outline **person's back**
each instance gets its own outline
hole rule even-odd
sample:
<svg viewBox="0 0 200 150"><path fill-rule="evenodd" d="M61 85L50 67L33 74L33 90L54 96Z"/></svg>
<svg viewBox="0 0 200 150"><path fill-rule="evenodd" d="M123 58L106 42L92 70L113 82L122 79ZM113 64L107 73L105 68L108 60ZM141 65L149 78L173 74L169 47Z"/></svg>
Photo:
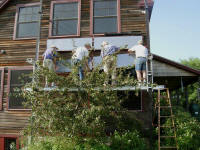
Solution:
<svg viewBox="0 0 200 150"><path fill-rule="evenodd" d="M144 57L147 58L148 54L148 49L144 46L140 44L138 45L137 45L131 48L131 49L135 51L136 57L136 58L140 57Z"/></svg>
<svg viewBox="0 0 200 150"><path fill-rule="evenodd" d="M84 57L88 57L89 55L89 54L88 50L84 47L78 47L75 51L75 52L72 57L74 59L82 60Z"/></svg>
<svg viewBox="0 0 200 150"><path fill-rule="evenodd" d="M137 76L139 83L144 82L145 84L146 80L146 66L148 54L148 50L145 46L141 45L144 43L141 41L142 40L138 41L138 45L133 46L130 50L129 48L129 52L131 53L135 52L136 58L135 64L135 68L137 75Z"/></svg>

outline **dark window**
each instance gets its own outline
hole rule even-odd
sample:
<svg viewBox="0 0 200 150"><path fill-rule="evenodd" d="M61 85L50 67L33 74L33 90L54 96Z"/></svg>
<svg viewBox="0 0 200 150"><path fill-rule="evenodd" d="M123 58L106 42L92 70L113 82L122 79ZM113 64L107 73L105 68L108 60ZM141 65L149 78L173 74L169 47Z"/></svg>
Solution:
<svg viewBox="0 0 200 150"><path fill-rule="evenodd" d="M117 0L94 0L93 5L93 31L95 34L106 33L110 33L117 32L118 30L117 24L118 26L117 19Z"/></svg>
<svg viewBox="0 0 200 150"><path fill-rule="evenodd" d="M67 3L58 3L54 4L53 13L53 24L52 28L53 36L73 35L77 35L78 19L78 2L73 2L69 3L69 2Z"/></svg>
<svg viewBox="0 0 200 150"><path fill-rule="evenodd" d="M121 105L125 108L127 108L129 110L142 110L142 94L141 94L142 92L135 93L137 92L133 91L125 91L127 92L120 91L122 92L118 92L119 99L122 99L123 101Z"/></svg>
<svg viewBox="0 0 200 150"><path fill-rule="evenodd" d="M32 70L11 70L10 73L10 85L9 102L9 109L24 109L23 101L24 103L26 100L20 96L19 97L19 92L21 92L20 90L26 83L31 82L30 73L31 75Z"/></svg>
<svg viewBox="0 0 200 150"><path fill-rule="evenodd" d="M4 138L4 149L7 150L12 150L16 149L16 138Z"/></svg>
<svg viewBox="0 0 200 150"><path fill-rule="evenodd" d="M19 11L18 13L17 28L17 32L16 37L19 38L24 38L37 37L38 33L38 29L39 13L39 6L29 6L27 7L20 7L18 11Z"/></svg>

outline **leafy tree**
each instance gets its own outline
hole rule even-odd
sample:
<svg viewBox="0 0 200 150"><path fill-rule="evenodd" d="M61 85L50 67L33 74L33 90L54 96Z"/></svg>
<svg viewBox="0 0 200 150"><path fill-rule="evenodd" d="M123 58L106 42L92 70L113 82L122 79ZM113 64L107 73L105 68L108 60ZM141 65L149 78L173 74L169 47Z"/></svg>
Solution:
<svg viewBox="0 0 200 150"><path fill-rule="evenodd" d="M189 85L188 91L189 97L189 102L191 103L195 102L193 103L199 103L200 105L200 102L198 100L198 91L197 91L199 87L198 83L194 83L194 84ZM194 69L200 70L200 59L198 58L189 58L188 60L184 59L186 60L181 60L180 62L185 65Z"/></svg>
<svg viewBox="0 0 200 150"><path fill-rule="evenodd" d="M28 135L32 135L36 137L47 136L51 136L55 137L59 136L66 140L69 138L73 144L82 143L82 144L77 144L82 147L80 149L110 149L105 144L104 138L106 137L108 143L109 141L108 135L114 135L114 139L110 142L112 147L116 147L111 143L118 143L120 140L132 149L134 146L138 147L142 146L144 150L145 144L139 144L141 139L140 138L138 132L127 132L127 130L133 131L135 130L131 125L127 126L123 120L126 115L127 110L120 106L123 100L124 99L119 99L117 90L114 88L122 86L137 86L137 81L128 73L124 74L126 68L122 68L118 70L118 74L116 80L115 85L109 84L105 85L105 79L109 79L109 74L105 74L102 70L102 64L100 64L92 70L84 71L84 79L80 82L78 75L78 71L79 65L84 66L87 61L86 59L76 66L69 66L71 69L71 73L66 76L62 76L50 71L46 68L44 68L38 62L38 68L34 75L37 76L37 80L33 83L28 84L24 87L26 90L22 94L27 101L27 105L31 104L32 110L32 122L25 133ZM44 89L44 82L46 76L49 82L56 82L56 88ZM51 140L43 143L47 148L52 147L52 143ZM100 148L92 148L91 140L96 142L96 146ZM85 139L89 139L90 144L87 145L91 148L87 148ZM134 135L137 135L134 142ZM82 146L85 142L86 146ZM117 129L118 133L115 133Z"/></svg>

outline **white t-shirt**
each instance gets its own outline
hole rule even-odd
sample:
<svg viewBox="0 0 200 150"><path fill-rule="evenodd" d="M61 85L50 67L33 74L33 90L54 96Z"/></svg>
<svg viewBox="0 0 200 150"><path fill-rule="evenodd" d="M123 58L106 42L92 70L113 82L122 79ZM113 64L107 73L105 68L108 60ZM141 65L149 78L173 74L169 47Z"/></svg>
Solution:
<svg viewBox="0 0 200 150"><path fill-rule="evenodd" d="M137 45L135 46L134 46L129 50L134 51L135 51L136 57L136 58L139 57L146 57L147 59L148 53L148 49L142 45Z"/></svg>
<svg viewBox="0 0 200 150"><path fill-rule="evenodd" d="M85 57L88 57L89 55L89 54L88 50L84 47L78 47L75 51L75 52L72 57L72 59L77 59L81 60Z"/></svg>

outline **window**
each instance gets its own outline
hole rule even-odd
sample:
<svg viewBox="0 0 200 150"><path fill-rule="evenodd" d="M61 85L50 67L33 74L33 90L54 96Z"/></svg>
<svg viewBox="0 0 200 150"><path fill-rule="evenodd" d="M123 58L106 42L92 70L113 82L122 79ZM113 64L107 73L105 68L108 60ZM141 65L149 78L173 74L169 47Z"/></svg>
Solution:
<svg viewBox="0 0 200 150"><path fill-rule="evenodd" d="M31 74L32 70L30 67L23 68L19 67L20 68L9 68L8 71L8 102L8 109L26 109L28 108L24 108L23 102L27 101L21 97L17 95L19 93L15 90L18 89L19 89L27 83L32 81L29 75Z"/></svg>
<svg viewBox="0 0 200 150"><path fill-rule="evenodd" d="M50 36L76 36L80 35L80 6L81 8L80 0L69 0L67 1L58 1L52 2L52 6L51 7L52 11L51 18Z"/></svg>
<svg viewBox="0 0 200 150"><path fill-rule="evenodd" d="M118 93L119 99L122 99L123 100L121 104L122 106L123 107L129 110L140 111L142 111L143 107L142 109L142 91L138 92L138 93L137 95L135 91L129 91L123 92L125 91L119 91Z"/></svg>
<svg viewBox="0 0 200 150"><path fill-rule="evenodd" d="M15 149L19 150L19 138L14 135L13 136L11 135L0 135L0 150L6 150ZM11 148L14 143L16 147L15 148Z"/></svg>
<svg viewBox="0 0 200 150"><path fill-rule="evenodd" d="M91 32L94 34L113 33L121 32L120 31L121 26L120 23L120 0L93 0L91 6L91 24L92 22L91 28L92 26Z"/></svg>
<svg viewBox="0 0 200 150"><path fill-rule="evenodd" d="M0 110L2 110L2 106L3 104L2 105L3 93L3 89L4 75L4 68L0 68Z"/></svg>
<svg viewBox="0 0 200 150"><path fill-rule="evenodd" d="M18 39L23 38L33 38L37 37L39 30L38 31L39 14L39 5L37 2L37 4L19 5L18 4L17 10L16 17L14 38Z"/></svg>

